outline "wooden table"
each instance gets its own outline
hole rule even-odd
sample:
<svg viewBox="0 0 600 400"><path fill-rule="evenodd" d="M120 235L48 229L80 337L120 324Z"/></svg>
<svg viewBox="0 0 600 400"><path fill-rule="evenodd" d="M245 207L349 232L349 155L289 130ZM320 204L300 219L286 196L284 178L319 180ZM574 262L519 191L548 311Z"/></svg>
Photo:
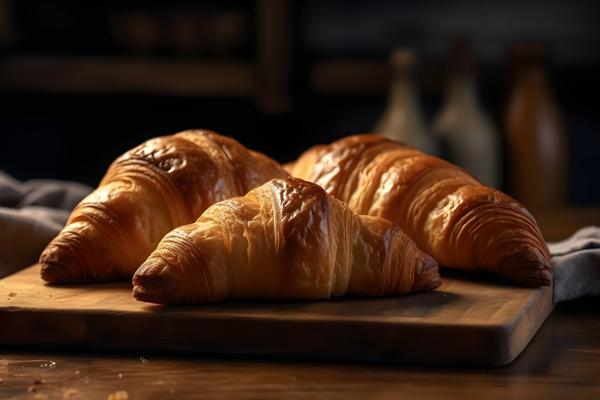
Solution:
<svg viewBox="0 0 600 400"><path fill-rule="evenodd" d="M513 363L505 367L493 369L455 368L435 368L329 363L242 359L186 358L152 354L100 354L27 352L27 349L0 349L0 399L66 398L97 399L118 398L127 394L129 399L209 398L278 399L326 398L331 399L459 398L464 399L600 399L600 299L586 299L558 305L525 352Z"/></svg>

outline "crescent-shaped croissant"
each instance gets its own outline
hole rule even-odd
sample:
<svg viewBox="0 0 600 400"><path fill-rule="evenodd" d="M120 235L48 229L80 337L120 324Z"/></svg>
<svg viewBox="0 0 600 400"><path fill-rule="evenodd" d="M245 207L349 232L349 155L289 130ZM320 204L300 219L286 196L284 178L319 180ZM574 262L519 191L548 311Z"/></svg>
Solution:
<svg viewBox="0 0 600 400"><path fill-rule="evenodd" d="M292 165L286 166L293 175L317 183L333 196L343 201L356 213L383 217L399 224L421 249L431 255L444 267L466 270L481 270L497 274L526 285L549 285L551 281L550 256L542 235L532 215L518 202L502 192L483 185L465 171L447 162L396 142L374 135L358 135L346 137L329 145L321 145L309 149Z"/></svg>
<svg viewBox="0 0 600 400"><path fill-rule="evenodd" d="M42 278L49 282L73 282L129 279L166 233L178 226L192 222L209 206L224 199L241 195L275 177L283 177L288 175L278 163L259 153L248 150L233 139L205 130L191 130L172 135L152 139L127 152L113 162L97 189L81 202L73 211L65 227L43 252L40 258Z"/></svg>
<svg viewBox="0 0 600 400"><path fill-rule="evenodd" d="M291 177L283 179L275 179L251 191L243 197L232 198L216 204L205 211L195 223L177 228L166 235L156 249L133 276L134 295L138 300L163 304L209 303L227 299L325 299L346 294L362 296L380 296L435 289L441 283L437 263L429 256L418 249L413 241L396 225L382 218L356 215L341 202L330 196L318 185Z"/></svg>

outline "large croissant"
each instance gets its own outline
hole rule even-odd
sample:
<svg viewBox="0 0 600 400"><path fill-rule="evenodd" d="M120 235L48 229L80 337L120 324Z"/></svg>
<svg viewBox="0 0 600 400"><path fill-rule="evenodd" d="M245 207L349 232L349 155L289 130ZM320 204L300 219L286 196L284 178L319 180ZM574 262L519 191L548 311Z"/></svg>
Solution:
<svg viewBox="0 0 600 400"><path fill-rule="evenodd" d="M318 183L334 196L343 201L356 213L383 217L399 224L421 249L433 256L441 266L465 270L481 270L502 275L516 282L528 285L550 285L551 273L549 252L534 218L522 205L504 193L483 185L463 170L449 163L393 141L374 135L357 135L344 138L329 145L316 146L308 150L292 165L287 167L292 175Z"/></svg>
<svg viewBox="0 0 600 400"><path fill-rule="evenodd" d="M125 153L113 162L97 189L81 202L72 213L65 227L43 252L40 258L42 279L51 282L95 281L102 280L129 279L166 233L178 226L192 222L209 206L223 199L241 195L273 178L288 176L280 165L262 154L248 150L233 139L209 131L192 130L152 139Z"/></svg>
<svg viewBox="0 0 600 400"><path fill-rule="evenodd" d="M251 191L243 197L232 198L216 204L206 210L195 223L177 228L165 236L156 249L133 276L134 295L138 300L163 304L206 303L229 299L323 299L346 294L364 296L379 296L434 289L441 284L437 263L429 256L418 249L413 241L394 224L382 218L356 215L341 202L330 196L318 185L291 177L283 179L275 179Z"/></svg>

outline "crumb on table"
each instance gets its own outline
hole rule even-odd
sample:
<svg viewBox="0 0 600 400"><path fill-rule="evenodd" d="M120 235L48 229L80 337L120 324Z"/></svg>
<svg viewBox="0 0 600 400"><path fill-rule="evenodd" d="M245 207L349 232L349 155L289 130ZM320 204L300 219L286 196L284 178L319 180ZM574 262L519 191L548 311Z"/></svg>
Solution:
<svg viewBox="0 0 600 400"><path fill-rule="evenodd" d="M79 395L80 391L74 388L65 388L64 390L63 388L62 397L64 399L69 399Z"/></svg>
<svg viewBox="0 0 600 400"><path fill-rule="evenodd" d="M120 390L109 394L107 400L128 400L129 398L128 392L124 390Z"/></svg>

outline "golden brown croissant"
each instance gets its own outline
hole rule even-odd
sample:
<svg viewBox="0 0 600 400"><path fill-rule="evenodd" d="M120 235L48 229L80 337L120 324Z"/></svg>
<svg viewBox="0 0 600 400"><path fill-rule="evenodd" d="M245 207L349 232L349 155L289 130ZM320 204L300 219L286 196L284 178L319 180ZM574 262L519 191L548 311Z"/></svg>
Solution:
<svg viewBox="0 0 600 400"><path fill-rule="evenodd" d="M278 163L259 153L248 150L233 139L205 130L189 130L177 134L152 139L125 153L113 162L97 189L81 202L72 213L65 227L43 252L40 258L42 279L51 282L96 281L100 280L129 279L166 233L178 226L192 222L209 206L223 199L241 195L275 177L283 177L288 175Z"/></svg>
<svg viewBox="0 0 600 400"><path fill-rule="evenodd" d="M232 198L216 204L207 209L195 223L177 228L166 235L156 249L133 276L134 295L138 300L163 304L206 303L229 299L322 299L347 294L365 296L379 296L434 289L441 284L437 263L429 256L419 250L411 239L400 230L398 226L382 218L356 215L341 202L330 196L318 185L291 177L283 179L275 179L251 191L243 197Z"/></svg>
<svg viewBox="0 0 600 400"><path fill-rule="evenodd" d="M530 285L550 285L551 275L549 252L534 218L520 203L500 191L483 185L463 170L449 163L393 141L374 135L357 135L347 137L331 144L313 147L304 153L290 168L292 175L318 183L330 194L346 203L355 213L381 216L399 224L421 249L431 255L444 267L466 270L481 270L501 275L520 283Z"/></svg>

